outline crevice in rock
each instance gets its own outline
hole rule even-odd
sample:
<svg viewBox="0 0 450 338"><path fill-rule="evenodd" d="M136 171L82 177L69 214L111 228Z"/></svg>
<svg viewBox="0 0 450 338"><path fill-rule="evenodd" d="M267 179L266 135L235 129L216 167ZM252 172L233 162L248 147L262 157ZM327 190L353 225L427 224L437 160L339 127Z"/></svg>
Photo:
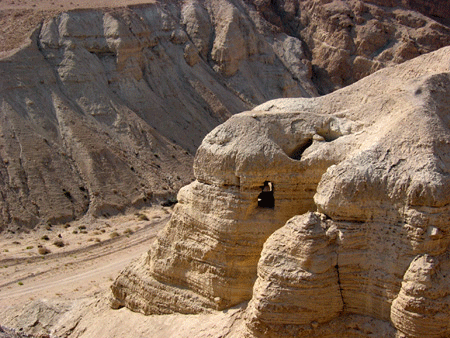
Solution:
<svg viewBox="0 0 450 338"><path fill-rule="evenodd" d="M337 280L339 288L340 295L342 302L343 306L342 310L344 313L346 305L344 301L342 285L341 284L340 274L339 269L339 265L337 264L336 263L335 267L337 275ZM338 256L338 253L335 254ZM338 262L338 257L337 260Z"/></svg>
<svg viewBox="0 0 450 338"><path fill-rule="evenodd" d="M302 155L306 149L312 145L313 141L313 139L311 138L309 138L305 140L288 156L292 159L297 160L301 160Z"/></svg>

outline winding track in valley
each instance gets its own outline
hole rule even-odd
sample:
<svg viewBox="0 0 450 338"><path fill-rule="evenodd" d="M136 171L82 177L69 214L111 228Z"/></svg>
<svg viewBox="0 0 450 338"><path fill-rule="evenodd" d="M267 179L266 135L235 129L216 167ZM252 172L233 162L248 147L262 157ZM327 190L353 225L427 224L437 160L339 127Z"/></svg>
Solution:
<svg viewBox="0 0 450 338"><path fill-rule="evenodd" d="M6 281L4 277L0 279L0 307L17 306L33 299L48 298L76 299L103 292L108 288L121 269L147 251L155 238L157 233L165 224L170 216L166 217L150 223L146 226L129 236L121 236L92 246L31 260L14 262L7 268L15 270L9 273ZM5 263L0 261L0 265Z"/></svg>

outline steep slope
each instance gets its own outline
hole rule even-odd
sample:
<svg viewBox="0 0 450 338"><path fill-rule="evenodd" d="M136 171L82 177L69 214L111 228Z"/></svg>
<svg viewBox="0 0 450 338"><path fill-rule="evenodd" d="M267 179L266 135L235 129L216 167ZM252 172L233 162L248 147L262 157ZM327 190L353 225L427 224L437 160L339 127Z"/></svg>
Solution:
<svg viewBox="0 0 450 338"><path fill-rule="evenodd" d="M385 66L398 63L450 43L448 27L395 2L386 7L358 1L296 1L190 0L185 2L164 1L113 8L74 10L57 14L1 11L0 18L9 32L14 18L26 27L40 18L45 18L26 46L19 50L2 52L0 63L1 80L0 97L2 126L0 173L0 229L33 227L37 224L65 222L87 214L107 216L175 195L176 191L192 179L192 157L204 136L211 130L234 114L271 99L283 97L312 97L349 84Z"/></svg>
<svg viewBox="0 0 450 338"><path fill-rule="evenodd" d="M384 67L400 63L420 55L440 48L450 44L450 8L448 2L442 1L425 2L421 1L380 0L368 1L352 0L348 1L334 0L273 1L261 0L254 3L266 19L283 28L288 34L301 38L311 54L311 61L314 80L320 93L327 93L350 84Z"/></svg>
<svg viewBox="0 0 450 338"><path fill-rule="evenodd" d="M335 337L337 332L343 337L381 337L405 334L409 337L444 337L449 335L449 266L450 144L449 140L450 46L392 68L386 68L346 88L319 98L274 100L257 107L252 111L236 115L207 135L197 153L194 163L196 181L180 190L174 215L147 255L123 271L112 286L112 307L126 306L142 313L197 312L224 308L251 299L247 311L246 327L248 336L268 336ZM270 188L274 204L261 203L269 195Z"/></svg>
<svg viewBox="0 0 450 338"><path fill-rule="evenodd" d="M183 6L167 3L115 9L74 11L61 14L45 23L34 33L28 46L0 59L0 70L2 79L0 91L1 117L1 229L7 225L32 227L39 222L65 222L88 213L105 216L149 203L158 198L167 198L192 179L192 156L205 134L233 114L273 97L315 95L315 90L308 78L306 66L290 71L289 64L279 59L286 56L301 62L301 47L285 50L280 58L269 40L265 39L263 27L256 28L248 13L243 12L230 2L212 3L207 8L197 3L188 3ZM286 34L278 33L278 40L290 40Z"/></svg>

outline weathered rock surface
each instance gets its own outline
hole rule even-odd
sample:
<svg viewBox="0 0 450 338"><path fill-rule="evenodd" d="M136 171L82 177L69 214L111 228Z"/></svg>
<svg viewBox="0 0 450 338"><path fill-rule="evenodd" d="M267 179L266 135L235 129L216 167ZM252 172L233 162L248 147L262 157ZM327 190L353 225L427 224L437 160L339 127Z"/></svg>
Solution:
<svg viewBox="0 0 450 338"><path fill-rule="evenodd" d="M307 66L302 63L302 49L297 40L295 49L280 47L283 54L278 55L273 33L267 39L268 29L262 24L256 28L251 15L239 9L234 1L210 1L206 3L191 1L183 4L173 3L146 5L115 9L74 11L66 12L44 22L26 47L3 57L0 62L1 83L0 92L1 116L0 137L0 230L8 226L32 227L41 222L66 222L88 213L95 215L108 215L144 205L158 198L167 198L192 179L192 156L205 134L233 114L274 97L317 95ZM290 40L285 33L277 33L275 41Z"/></svg>
<svg viewBox="0 0 450 338"><path fill-rule="evenodd" d="M450 8L447 1L426 2L422 1L379 0L369 1L353 0L349 1L333 0L275 1L262 0L254 2L258 9L269 21L284 28L290 35L301 37L310 52L313 76L320 93L327 93L350 84L386 66L400 63L450 44ZM439 23L434 18L440 19Z"/></svg>
<svg viewBox="0 0 450 338"><path fill-rule="evenodd" d="M274 100L257 107L252 111L236 115L207 135L197 153L194 163L196 181L181 189L173 217L145 258L124 270L113 285L113 307L125 306L144 313L195 312L223 308L251 299L247 311L246 328L248 336L278 337L282 336L325 337L367 337L422 336L445 337L450 334L449 280L450 154L450 48L447 47L392 68L386 68L346 88L319 98ZM274 208L258 207L258 199L265 182L272 182Z"/></svg>
<svg viewBox="0 0 450 338"><path fill-rule="evenodd" d="M424 15L437 15L438 4L422 15L408 9L415 6L382 3L383 7L359 1L292 1L190 0L185 2L169 1L111 9L76 10L62 13L51 19L46 19L24 49L2 53L0 63L1 81L0 94L1 109L0 192L0 229L70 221L86 214L107 215L148 204L152 200L172 195L192 178L192 155L208 132L234 114L273 98L316 96L351 83L387 65L398 63L450 43L449 27Z"/></svg>

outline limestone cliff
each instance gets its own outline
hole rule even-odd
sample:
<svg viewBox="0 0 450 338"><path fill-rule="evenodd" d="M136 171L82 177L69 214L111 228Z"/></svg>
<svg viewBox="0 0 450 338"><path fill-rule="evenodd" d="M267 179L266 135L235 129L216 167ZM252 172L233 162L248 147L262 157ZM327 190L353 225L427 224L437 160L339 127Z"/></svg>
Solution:
<svg viewBox="0 0 450 338"><path fill-rule="evenodd" d="M291 35L301 37L311 54L311 62L314 81L321 93L327 93L350 84L386 66L396 64L450 44L450 9L448 1L392 0L349 1L335 0L296 0L278 1L261 0L253 2L266 19L281 27Z"/></svg>
<svg viewBox="0 0 450 338"><path fill-rule="evenodd" d="M306 337L368 337L446 337L450 334L449 287L450 156L449 102L450 84L450 48L447 47L392 68L383 69L346 88L319 98L274 100L231 118L207 135L197 153L194 163L196 181L180 190L173 217L147 255L123 271L112 286L114 307L124 306L147 314L176 312L191 313L225 308L250 299L246 314L246 335L260 337L300 336ZM273 205L260 202L272 195Z"/></svg>
<svg viewBox="0 0 450 338"><path fill-rule="evenodd" d="M105 216L147 204L154 200L175 195L179 188L192 180L192 156L205 134L232 115L271 98L293 96L312 96L316 94L300 42L282 33L272 34L263 22L255 26L252 14L241 10L234 1L210 1L206 4L191 0L185 3L171 2L113 9L68 11L44 22L22 49L5 53L0 61L0 119L0 231L8 226L33 227L39 222L54 223L70 221L87 213Z"/></svg>
<svg viewBox="0 0 450 338"><path fill-rule="evenodd" d="M126 7L67 11L52 17L30 11L18 13L16 20L23 23L27 16L46 17L27 45L21 49L1 53L0 66L0 130L0 229L70 221L86 214L107 215L143 206L155 200L171 196L192 179L192 155L206 134L232 115L274 98L316 96L351 83L387 65L401 62L449 43L449 27L426 15L437 15L438 6L422 15L409 9L417 7L396 3L379 5L358 1L336 1L191 0L187 1L161 1ZM2 14L2 23L11 31L11 24L6 11ZM312 182L317 180L316 173L310 173ZM279 193L285 188L276 186Z"/></svg>

